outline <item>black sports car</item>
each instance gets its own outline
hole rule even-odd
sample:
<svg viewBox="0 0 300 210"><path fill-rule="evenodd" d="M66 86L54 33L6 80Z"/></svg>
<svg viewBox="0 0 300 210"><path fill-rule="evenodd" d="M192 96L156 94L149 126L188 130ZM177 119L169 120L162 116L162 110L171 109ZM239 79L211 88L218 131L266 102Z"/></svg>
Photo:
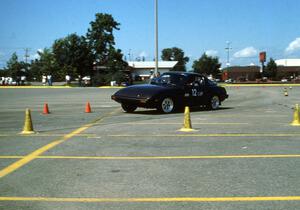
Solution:
<svg viewBox="0 0 300 210"><path fill-rule="evenodd" d="M216 84L203 75L195 73L179 72L169 72L162 74L159 78L152 79L151 84L135 85L121 89L111 96L112 99L120 103L125 112L134 112L137 107L151 108L155 108L164 113L169 113L178 108L186 106L197 106L204 105L213 110L218 109L221 102L228 98L228 95L225 88L217 86Z"/></svg>

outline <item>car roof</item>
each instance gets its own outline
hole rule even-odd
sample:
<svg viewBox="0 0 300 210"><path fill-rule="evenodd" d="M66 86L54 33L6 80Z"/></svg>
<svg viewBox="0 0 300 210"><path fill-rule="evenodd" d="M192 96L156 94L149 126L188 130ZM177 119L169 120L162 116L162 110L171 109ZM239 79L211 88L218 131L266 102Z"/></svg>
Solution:
<svg viewBox="0 0 300 210"><path fill-rule="evenodd" d="M162 74L168 74L179 75L190 76L194 75L195 76L205 76L203 75L198 73L192 72L188 72L174 71L168 71L170 72L166 72Z"/></svg>

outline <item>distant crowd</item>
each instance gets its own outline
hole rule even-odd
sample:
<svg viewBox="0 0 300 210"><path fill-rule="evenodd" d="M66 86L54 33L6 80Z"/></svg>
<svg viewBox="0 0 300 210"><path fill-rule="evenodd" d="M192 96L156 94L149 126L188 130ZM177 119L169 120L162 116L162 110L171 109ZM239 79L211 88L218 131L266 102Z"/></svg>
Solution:
<svg viewBox="0 0 300 210"><path fill-rule="evenodd" d="M17 80L13 80L13 78L11 77L1 77L0 83L2 86L15 85L19 86L21 85L25 85L26 80L26 76L19 76L15 79Z"/></svg>
<svg viewBox="0 0 300 210"><path fill-rule="evenodd" d="M27 80L26 76L17 76L15 79L11 77L0 77L0 86L20 86L27 85L29 84ZM78 82L78 86L81 87L86 87L91 85L91 80L89 76L84 76L86 77L81 78L80 74L74 81L77 81L75 84ZM45 75L47 74L43 74L40 81L41 81L43 86L52 86L53 84L53 77L51 74ZM65 77L65 85L71 85L71 80L72 82L71 76L67 74ZM34 80L35 81L36 81L35 77Z"/></svg>
<svg viewBox="0 0 300 210"><path fill-rule="evenodd" d="M45 86L47 84L50 86L52 86L53 82L52 75L50 74L46 76L44 73L42 76L42 84Z"/></svg>

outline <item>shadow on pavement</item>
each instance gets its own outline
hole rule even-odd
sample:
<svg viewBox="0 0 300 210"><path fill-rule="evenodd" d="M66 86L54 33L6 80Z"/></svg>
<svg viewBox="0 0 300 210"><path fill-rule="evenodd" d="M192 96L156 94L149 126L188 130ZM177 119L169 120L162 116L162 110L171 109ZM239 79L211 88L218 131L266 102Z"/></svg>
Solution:
<svg viewBox="0 0 300 210"><path fill-rule="evenodd" d="M181 113L184 113L184 108L180 109L179 109L171 113L167 114L165 114L156 110L156 109L148 109L136 111L132 113L128 113L126 114L131 114L148 115L169 115ZM219 109L215 110L209 110L205 107L191 107L190 110L192 112L216 112L224 110L235 109L232 107L220 107Z"/></svg>

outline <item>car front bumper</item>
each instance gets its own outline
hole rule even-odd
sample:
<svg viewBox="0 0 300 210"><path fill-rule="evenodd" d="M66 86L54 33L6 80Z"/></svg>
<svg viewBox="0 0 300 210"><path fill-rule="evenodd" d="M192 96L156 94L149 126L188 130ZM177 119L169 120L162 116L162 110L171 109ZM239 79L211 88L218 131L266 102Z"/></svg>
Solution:
<svg viewBox="0 0 300 210"><path fill-rule="evenodd" d="M149 98L140 98L128 97L112 95L111 98L113 100L119 103L124 104L133 105L138 107L151 108L156 108L156 106L155 101L154 101Z"/></svg>

